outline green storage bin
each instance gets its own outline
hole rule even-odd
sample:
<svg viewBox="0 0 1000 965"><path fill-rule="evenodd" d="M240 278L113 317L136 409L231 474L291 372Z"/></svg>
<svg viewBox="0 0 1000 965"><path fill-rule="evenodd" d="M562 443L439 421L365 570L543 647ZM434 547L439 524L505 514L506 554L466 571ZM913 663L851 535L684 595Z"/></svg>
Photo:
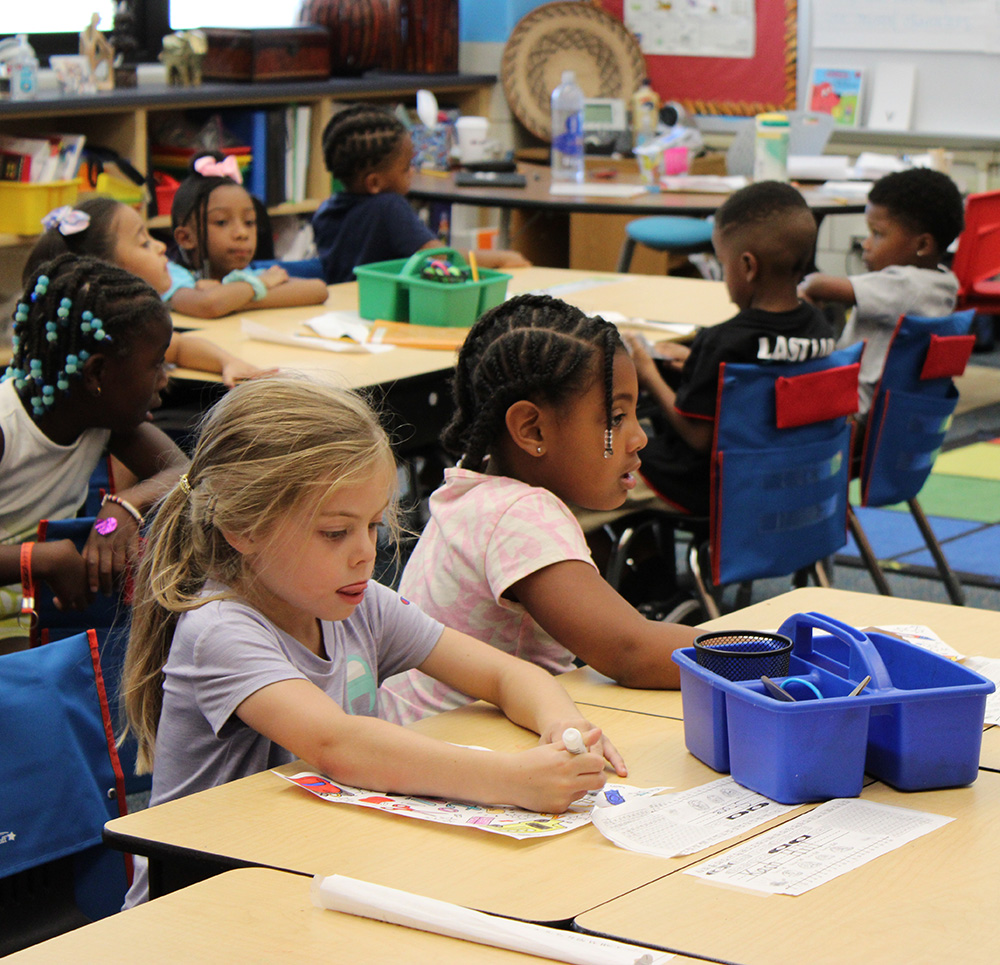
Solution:
<svg viewBox="0 0 1000 965"><path fill-rule="evenodd" d="M422 279L420 274L426 262L434 258L446 257L455 265L467 268L467 262L458 251L450 248L421 249L408 259L398 259L357 266L355 272L359 287L359 314L368 320L408 321L414 324L447 327L469 327L485 311L501 303L505 298L510 275L490 269L479 269L479 280L451 284Z"/></svg>

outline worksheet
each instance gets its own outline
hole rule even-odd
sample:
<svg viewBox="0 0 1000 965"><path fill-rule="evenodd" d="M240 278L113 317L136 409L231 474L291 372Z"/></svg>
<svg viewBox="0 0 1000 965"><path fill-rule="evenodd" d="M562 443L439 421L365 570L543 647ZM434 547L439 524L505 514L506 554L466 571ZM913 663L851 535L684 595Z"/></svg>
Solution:
<svg viewBox="0 0 1000 965"><path fill-rule="evenodd" d="M963 659L964 666L990 679L997 685L997 689L994 693L987 696L986 701L984 725L1000 725L1000 659L982 657L978 656L971 656Z"/></svg>
<svg viewBox="0 0 1000 965"><path fill-rule="evenodd" d="M595 827L606 837L620 847L641 853L669 857L694 853L713 844L732 838L793 810L801 805L783 805L737 784L730 776L689 790L647 799L636 800L617 807L595 809L592 817Z"/></svg>
<svg viewBox="0 0 1000 965"><path fill-rule="evenodd" d="M695 866L683 873L725 885L731 885L771 894L800 895L943 826L955 819L949 817L857 799L840 798L824 803L812 811Z"/></svg>
<svg viewBox="0 0 1000 965"><path fill-rule="evenodd" d="M528 811L512 805L486 806L427 797L420 797L370 791L336 783L316 772L300 772L290 776L274 771L276 775L297 785L330 803L352 804L398 814L405 817L473 828L518 839L535 838L564 833L591 823L591 816L600 795L603 801L616 800L624 801L656 794L666 789L662 787L641 788L610 783L600 792L591 793L578 800L564 814L547 814Z"/></svg>

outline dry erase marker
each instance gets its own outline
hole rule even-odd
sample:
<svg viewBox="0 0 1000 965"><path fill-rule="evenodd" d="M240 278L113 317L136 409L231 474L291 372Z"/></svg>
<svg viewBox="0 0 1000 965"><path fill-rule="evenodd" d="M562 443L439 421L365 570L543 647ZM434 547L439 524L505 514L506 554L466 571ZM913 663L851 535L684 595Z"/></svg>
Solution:
<svg viewBox="0 0 1000 965"><path fill-rule="evenodd" d="M562 739L567 751L574 755L586 753L587 749L580 732L575 728L568 728L563 731Z"/></svg>

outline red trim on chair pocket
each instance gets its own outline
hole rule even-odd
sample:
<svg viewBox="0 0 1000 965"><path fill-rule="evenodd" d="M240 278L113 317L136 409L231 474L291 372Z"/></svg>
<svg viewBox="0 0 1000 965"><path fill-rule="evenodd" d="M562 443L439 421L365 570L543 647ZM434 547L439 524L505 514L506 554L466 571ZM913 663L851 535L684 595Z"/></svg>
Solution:
<svg viewBox="0 0 1000 965"><path fill-rule="evenodd" d="M779 429L791 428L854 414L858 409L858 377L860 363L790 377L779 376L775 383L776 424Z"/></svg>
<svg viewBox="0 0 1000 965"><path fill-rule="evenodd" d="M975 342L975 335L967 335L941 336L931 333L930 342L919 378L923 380L960 376L964 371L973 350Z"/></svg>

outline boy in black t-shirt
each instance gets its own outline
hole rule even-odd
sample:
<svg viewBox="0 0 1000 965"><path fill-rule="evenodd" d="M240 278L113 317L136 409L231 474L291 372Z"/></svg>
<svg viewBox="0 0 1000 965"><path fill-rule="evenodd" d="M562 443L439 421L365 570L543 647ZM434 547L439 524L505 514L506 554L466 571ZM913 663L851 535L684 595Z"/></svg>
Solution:
<svg viewBox="0 0 1000 965"><path fill-rule="evenodd" d="M710 459L714 428L719 365L724 362L749 363L799 362L828 355L835 347L834 330L817 308L798 299L797 286L812 262L817 230L816 221L798 190L779 182L758 182L735 193L717 210L712 244L722 267L729 295L741 311L723 324L701 330L688 349L675 343L661 342L653 352L679 373L676 391L670 386L643 342L629 338L640 384L658 403L662 413L659 429L642 452L641 474L659 495L681 511L702 516L709 511Z"/></svg>

